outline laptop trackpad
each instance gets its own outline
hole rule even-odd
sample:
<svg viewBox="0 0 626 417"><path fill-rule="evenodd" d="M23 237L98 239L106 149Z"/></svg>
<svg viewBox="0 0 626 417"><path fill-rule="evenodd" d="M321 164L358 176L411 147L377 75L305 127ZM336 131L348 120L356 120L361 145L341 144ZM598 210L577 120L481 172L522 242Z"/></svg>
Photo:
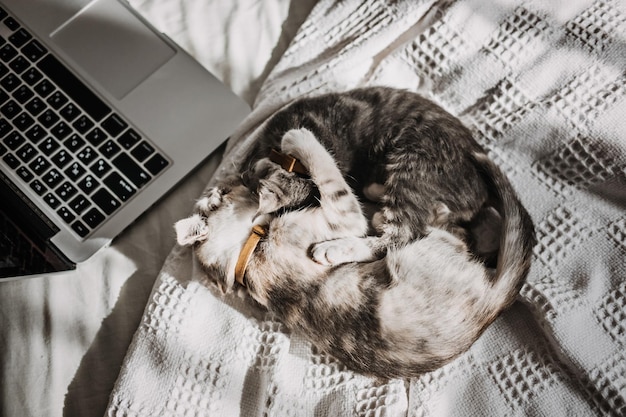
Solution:
<svg viewBox="0 0 626 417"><path fill-rule="evenodd" d="M52 33L51 37L74 62L118 99L122 98L174 55L175 51L128 10L116 0L96 0L83 9Z"/></svg>

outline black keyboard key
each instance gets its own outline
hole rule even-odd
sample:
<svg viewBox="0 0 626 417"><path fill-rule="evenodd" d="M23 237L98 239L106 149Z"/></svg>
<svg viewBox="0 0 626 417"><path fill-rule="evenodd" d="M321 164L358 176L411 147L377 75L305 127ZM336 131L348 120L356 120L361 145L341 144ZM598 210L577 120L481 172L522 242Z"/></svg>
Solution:
<svg viewBox="0 0 626 417"><path fill-rule="evenodd" d="M117 172L113 172L103 180L105 184L121 201L127 201L136 191L134 187Z"/></svg>
<svg viewBox="0 0 626 417"><path fill-rule="evenodd" d="M51 168L42 178L43 181L48 187L53 188L59 184L63 179L62 175L54 168Z"/></svg>
<svg viewBox="0 0 626 417"><path fill-rule="evenodd" d="M59 206L61 202L60 201L56 196L51 193L47 193L43 198L46 203L52 208L55 209Z"/></svg>
<svg viewBox="0 0 626 417"><path fill-rule="evenodd" d="M90 146L86 146L79 151L77 155L77 158L86 165L87 165L91 162L96 158L97 154Z"/></svg>
<svg viewBox="0 0 626 417"><path fill-rule="evenodd" d="M75 219L75 215L66 207L61 207L57 212L57 213L62 220L63 220L68 224L69 224Z"/></svg>
<svg viewBox="0 0 626 417"><path fill-rule="evenodd" d="M46 186L40 181L40 180L36 179L34 181L30 183L30 187L35 191L36 194L40 196L44 194L47 190Z"/></svg>
<svg viewBox="0 0 626 417"><path fill-rule="evenodd" d="M33 91L27 86L26 85L22 85L16 89L12 94L13 98L21 104L25 103L33 97L34 95Z"/></svg>
<svg viewBox="0 0 626 417"><path fill-rule="evenodd" d="M46 101L52 107L57 110L66 103L68 102L68 98L62 93L60 91L56 91L48 97Z"/></svg>
<svg viewBox="0 0 626 417"><path fill-rule="evenodd" d="M6 76L0 81L0 85L6 92L10 92L17 88L22 82L21 81L18 76L12 73Z"/></svg>
<svg viewBox="0 0 626 417"><path fill-rule="evenodd" d="M92 165L91 165L90 169L97 177L101 178L107 173L111 170L111 165L107 163L104 159L99 159Z"/></svg>
<svg viewBox="0 0 626 417"><path fill-rule="evenodd" d="M99 148L100 152L107 158L111 158L118 153L121 149L113 140L108 140Z"/></svg>
<svg viewBox="0 0 626 417"><path fill-rule="evenodd" d="M119 135L122 131L128 127L128 125L120 116L115 113L113 113L101 123L102 127L112 136L115 137Z"/></svg>
<svg viewBox="0 0 626 417"><path fill-rule="evenodd" d="M44 127L49 128L53 125L60 119L58 115L51 110L47 108L37 119Z"/></svg>
<svg viewBox="0 0 626 417"><path fill-rule="evenodd" d="M0 62L0 78L4 76L8 73L9 73L9 69L7 66ZM1 39L1 35L0 37Z"/></svg>
<svg viewBox="0 0 626 417"><path fill-rule="evenodd" d="M4 25L12 31L15 31L20 28L20 24L12 17L9 16L3 21Z"/></svg>
<svg viewBox="0 0 626 417"><path fill-rule="evenodd" d="M35 116L39 115L47 106L46 105L39 97L35 97L25 105L26 110L32 115Z"/></svg>
<svg viewBox="0 0 626 417"><path fill-rule="evenodd" d="M77 193L77 190L70 182L66 181L57 188L55 192L62 200L67 202L67 201Z"/></svg>
<svg viewBox="0 0 626 417"><path fill-rule="evenodd" d="M30 86L32 86L38 82L43 76L43 75L40 71L33 67L29 69L21 75L22 80L27 84Z"/></svg>
<svg viewBox="0 0 626 417"><path fill-rule="evenodd" d="M72 200L69 204L69 206L75 213L80 215L84 210L88 208L91 204L88 199L84 196L79 194L79 195Z"/></svg>
<svg viewBox="0 0 626 417"><path fill-rule="evenodd" d="M89 230L82 222L78 221L75 221L71 226L75 233L76 232L80 237L84 237L89 234Z"/></svg>
<svg viewBox="0 0 626 417"><path fill-rule="evenodd" d="M45 129L43 129L40 125L36 124L30 128L25 134L28 139L33 143L37 143L45 137L46 133Z"/></svg>
<svg viewBox="0 0 626 417"><path fill-rule="evenodd" d="M20 48L27 42L32 38L32 35L27 31L23 28L19 28L16 32L9 36L9 40L15 47Z"/></svg>
<svg viewBox="0 0 626 417"><path fill-rule="evenodd" d="M7 17L8 15L8 14L4 9L0 7L0 20L1 20Z"/></svg>
<svg viewBox="0 0 626 417"><path fill-rule="evenodd" d="M18 103L13 100L9 100L8 102L3 105L0 109L0 113L2 113L6 118L11 119L21 112L21 108Z"/></svg>
<svg viewBox="0 0 626 417"><path fill-rule="evenodd" d="M24 112L23 112L16 116L13 120L14 125L18 130L23 131L25 131L33 125L35 121L34 120L28 113Z"/></svg>
<svg viewBox="0 0 626 417"><path fill-rule="evenodd" d="M68 178L73 181L76 182L86 171L86 170L82 165L77 162L74 162L64 171Z"/></svg>
<svg viewBox="0 0 626 417"><path fill-rule="evenodd" d="M57 139L61 140L67 137L72 131L71 126L67 124L63 121L61 121L55 125L51 130L52 135L56 137Z"/></svg>
<svg viewBox="0 0 626 417"><path fill-rule="evenodd" d="M136 143L138 143L141 138L139 134L132 129L129 129L117 139L118 143L125 149L128 150L132 148Z"/></svg>
<svg viewBox="0 0 626 417"><path fill-rule="evenodd" d="M95 177L91 175L86 175L78 184L79 188L86 194L88 195L92 193L95 189L99 187L99 183Z"/></svg>
<svg viewBox="0 0 626 417"><path fill-rule="evenodd" d="M142 141L141 143L134 148L131 152L131 153L137 160L141 162L143 161L154 152L154 148L149 144L145 141Z"/></svg>
<svg viewBox="0 0 626 417"><path fill-rule="evenodd" d="M152 175L156 175L164 169L169 163L161 154L156 154L150 158L144 165Z"/></svg>
<svg viewBox="0 0 626 417"><path fill-rule="evenodd" d="M91 229L95 228L104 221L105 217L100 211L95 208L91 208L82 218L82 219Z"/></svg>
<svg viewBox="0 0 626 417"><path fill-rule="evenodd" d="M47 138L47 139L42 142L39 146L39 148L45 155L50 156L55 150L59 148L59 143L54 139L50 137Z"/></svg>
<svg viewBox="0 0 626 417"><path fill-rule="evenodd" d="M99 98L81 81L74 75L59 61L51 55L47 55L37 64L38 68L47 75L69 96L94 119L98 121L102 120L106 115L110 113L111 109Z"/></svg>
<svg viewBox="0 0 626 417"><path fill-rule="evenodd" d="M38 60L42 57L47 54L47 49L40 43L36 40L33 39L28 43L21 49L22 53L32 62L34 62Z"/></svg>
<svg viewBox="0 0 626 417"><path fill-rule="evenodd" d="M3 91L5 90L0 89L0 104L1 104L7 101L10 97L7 92Z"/></svg>
<svg viewBox="0 0 626 417"><path fill-rule="evenodd" d="M113 164L129 179L135 184L138 188L143 186L151 180L151 176L145 171L134 161L126 153L122 153L113 160Z"/></svg>
<svg viewBox="0 0 626 417"><path fill-rule="evenodd" d="M61 116L67 121L70 122L77 118L80 114L81 112L79 108L75 105L72 103L68 103L60 112Z"/></svg>
<svg viewBox="0 0 626 417"><path fill-rule="evenodd" d="M103 188L100 188L97 192L93 194L92 199L98 207L99 207L107 214L111 214L121 206L121 204L113 195Z"/></svg>
<svg viewBox="0 0 626 417"><path fill-rule="evenodd" d="M37 93L43 98L45 98L52 93L55 89L54 85L47 80L48 79L43 79L42 81L37 84L34 88Z"/></svg>
<svg viewBox="0 0 626 417"><path fill-rule="evenodd" d="M23 181L27 183L31 181L34 177L34 176L26 167L22 166L21 166L16 171L18 175Z"/></svg>
<svg viewBox="0 0 626 417"><path fill-rule="evenodd" d="M107 137L106 133L102 130L97 127L93 129L86 135L87 140L92 144L92 145L97 146L101 144Z"/></svg>
<svg viewBox="0 0 626 417"><path fill-rule="evenodd" d="M3 139L3 143L7 146L12 150L15 150L25 142L25 140L23 136L19 133L15 131L14 131L9 134Z"/></svg>
<svg viewBox="0 0 626 417"><path fill-rule="evenodd" d="M3 158L3 160L11 169L16 169L20 164L19 160L14 155L9 153L10 154L6 154Z"/></svg>
<svg viewBox="0 0 626 417"><path fill-rule="evenodd" d="M94 124L87 116L83 115L78 118L73 124L73 126L79 133L83 134L85 133L94 126Z"/></svg>
<svg viewBox="0 0 626 417"><path fill-rule="evenodd" d="M62 149L54 155L51 159L52 161L57 167L62 168L66 166L72 160L72 156L71 153L64 149Z"/></svg>
<svg viewBox="0 0 626 417"><path fill-rule="evenodd" d="M1 143L0 144L0 156L4 155L7 151L8 153L8 148Z"/></svg>
<svg viewBox="0 0 626 417"><path fill-rule="evenodd" d="M13 69L16 73L20 74L28 68L30 67L30 63L22 56L18 56L9 63L9 67Z"/></svg>
<svg viewBox="0 0 626 417"><path fill-rule="evenodd" d="M75 153L77 151L86 143L84 139L82 139L79 135L75 134L72 134L71 136L64 141L64 146L70 150L70 151Z"/></svg>
<svg viewBox="0 0 626 417"><path fill-rule="evenodd" d="M8 62L14 58L18 53L16 49L10 44L7 43L0 47L0 59L4 62Z"/></svg>
<svg viewBox="0 0 626 417"><path fill-rule="evenodd" d="M40 175L44 172L51 166L50 162L46 160L43 156L38 156L30 163L29 167L33 170L36 175Z"/></svg>
<svg viewBox="0 0 626 417"><path fill-rule="evenodd" d="M38 153L36 149L29 143L27 143L19 149L16 153L18 157L22 162L27 163L33 159L37 154Z"/></svg>
<svg viewBox="0 0 626 417"><path fill-rule="evenodd" d="M0 138L5 136L7 134L12 130L12 127L8 121L4 119L0 119Z"/></svg>

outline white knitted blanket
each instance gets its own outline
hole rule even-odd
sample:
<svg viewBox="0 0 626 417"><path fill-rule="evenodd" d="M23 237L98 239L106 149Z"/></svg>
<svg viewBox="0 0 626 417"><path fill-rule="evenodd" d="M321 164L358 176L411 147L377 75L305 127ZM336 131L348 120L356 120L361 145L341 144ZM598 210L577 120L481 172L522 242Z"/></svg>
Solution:
<svg viewBox="0 0 626 417"><path fill-rule="evenodd" d="M626 415L626 72L626 5L620 0L533 1L529 0L385 1L320 0L261 89L251 116L233 137L218 175L223 174L255 136L249 134L274 110L296 96L367 85L390 85L422 92L463 119L509 177L536 223L537 241L530 275L516 304L495 321L469 351L445 367L415 379L380 382L353 373L297 335L288 333L280 322L234 297L223 299L210 291L189 250L175 247L162 269L107 407L109 416L518 416L561 416Z"/></svg>

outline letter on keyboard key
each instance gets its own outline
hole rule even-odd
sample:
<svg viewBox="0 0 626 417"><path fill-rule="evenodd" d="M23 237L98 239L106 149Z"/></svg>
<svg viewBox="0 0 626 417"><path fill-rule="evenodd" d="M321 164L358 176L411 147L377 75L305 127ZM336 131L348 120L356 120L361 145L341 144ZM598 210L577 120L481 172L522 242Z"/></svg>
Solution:
<svg viewBox="0 0 626 417"><path fill-rule="evenodd" d="M129 199L135 192L135 188L130 184L120 175L117 172L113 172L106 178L104 180L105 185L110 188L113 192L120 200L125 201Z"/></svg>

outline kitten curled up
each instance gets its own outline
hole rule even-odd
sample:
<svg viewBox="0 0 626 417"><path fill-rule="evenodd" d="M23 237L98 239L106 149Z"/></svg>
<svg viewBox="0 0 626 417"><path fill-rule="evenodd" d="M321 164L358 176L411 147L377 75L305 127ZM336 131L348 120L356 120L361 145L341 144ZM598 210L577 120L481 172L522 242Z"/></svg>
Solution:
<svg viewBox="0 0 626 417"><path fill-rule="evenodd" d="M302 178L291 174L285 176L282 168L265 157L259 157L251 169L251 175L263 174L258 181L258 189L250 189L240 177L211 189L197 202L193 215L176 223L177 240L180 245L193 245L197 258L209 277L228 292L235 287L235 267L254 226L260 226L266 231L251 255L245 271L244 282L251 297L271 311L293 331L302 333L320 349L336 357L352 370L380 378L413 377L442 366L466 350L501 311L513 302L529 267L530 250L528 237L529 219L506 179L484 153L469 151L468 157L486 177L501 210L503 221L497 268L493 272L471 254L466 243L456 235L443 228L424 225L423 236L405 244L388 246L384 256L377 256L366 262L347 261L343 252L341 262L333 262L327 251L337 246L316 245L321 242L343 242L367 237L368 221L356 196L333 157L309 129L290 129L281 136L280 145L282 152L298 159L308 171L307 187L315 192L315 201L296 206L274 195L276 179L302 185ZM263 209L269 205L274 206L270 214Z"/></svg>

